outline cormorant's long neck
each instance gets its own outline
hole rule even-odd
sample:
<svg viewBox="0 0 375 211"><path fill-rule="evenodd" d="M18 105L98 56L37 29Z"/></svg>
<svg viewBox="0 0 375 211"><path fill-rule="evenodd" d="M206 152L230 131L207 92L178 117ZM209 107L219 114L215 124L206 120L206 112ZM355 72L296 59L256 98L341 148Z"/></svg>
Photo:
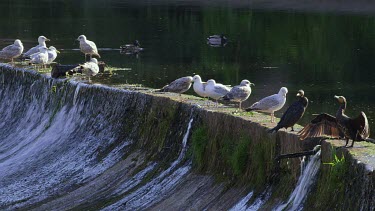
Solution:
<svg viewBox="0 0 375 211"><path fill-rule="evenodd" d="M344 114L346 107L346 102L342 103L344 104L341 104L336 114L336 117L342 117Z"/></svg>
<svg viewBox="0 0 375 211"><path fill-rule="evenodd" d="M304 107L307 107L308 105L308 99L306 97L302 96L298 99L300 100L298 101L302 103Z"/></svg>
<svg viewBox="0 0 375 211"><path fill-rule="evenodd" d="M343 104L342 103L340 107L343 111L344 112L345 111L347 103L345 102Z"/></svg>

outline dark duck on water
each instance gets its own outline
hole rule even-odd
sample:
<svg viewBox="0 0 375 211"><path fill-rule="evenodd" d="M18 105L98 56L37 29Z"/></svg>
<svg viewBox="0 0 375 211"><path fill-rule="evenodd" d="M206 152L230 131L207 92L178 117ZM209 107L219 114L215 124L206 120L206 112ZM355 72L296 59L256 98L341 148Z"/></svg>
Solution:
<svg viewBox="0 0 375 211"><path fill-rule="evenodd" d="M283 128L288 129L286 128L291 127L291 131L295 131L294 130L293 126L300 120L304 113L308 105L308 100L309 99L304 96L304 91L300 89L297 93L298 100L291 104L281 118L277 126L268 131L270 132L269 133L277 132L279 129Z"/></svg>
<svg viewBox="0 0 375 211"><path fill-rule="evenodd" d="M224 47L227 43L228 39L222 34L218 35L212 35L207 38L207 44L208 44L213 47Z"/></svg>
<svg viewBox="0 0 375 211"><path fill-rule="evenodd" d="M128 44L120 46L120 51L121 53L130 54L136 54L142 51L143 51L143 47L142 49L138 40L135 40L133 44Z"/></svg>
<svg viewBox="0 0 375 211"><path fill-rule="evenodd" d="M325 113L317 115L314 119L299 132L300 138L301 140L311 137L319 137L323 135L327 135L336 138L340 138L344 137L346 140L345 148L348 145L349 139L352 139L352 143L350 147L353 147L355 141L363 141L369 138L369 127L367 118L364 112L361 112L357 118L351 118L346 115L345 114L347 103L345 97L341 96L334 96L338 101L340 105L335 117L331 115Z"/></svg>

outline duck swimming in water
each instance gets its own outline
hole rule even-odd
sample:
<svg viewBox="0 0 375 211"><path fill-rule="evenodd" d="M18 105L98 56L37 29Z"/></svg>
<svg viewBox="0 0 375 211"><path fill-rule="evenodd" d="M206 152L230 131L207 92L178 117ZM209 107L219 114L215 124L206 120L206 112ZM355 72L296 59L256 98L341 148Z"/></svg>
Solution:
<svg viewBox="0 0 375 211"><path fill-rule="evenodd" d="M223 34L219 35L212 35L207 38L207 44L208 44L213 47L222 47L226 45L228 40Z"/></svg>
<svg viewBox="0 0 375 211"><path fill-rule="evenodd" d="M302 140L311 137L318 137L326 135L336 138L344 137L346 140L345 148L348 145L349 139L352 139L352 143L350 147L353 147L355 141L361 141L366 140L369 136L369 126L367 118L364 112L361 112L357 118L351 118L346 115L345 112L347 104L345 97L341 96L333 96L338 101L340 105L335 117L331 115L324 113L318 115L307 125L299 132L300 138Z"/></svg>
<svg viewBox="0 0 375 211"><path fill-rule="evenodd" d="M120 46L120 53L131 54L136 54L140 52L141 51L143 51L143 48L140 47L140 44L138 40L135 40L133 44L128 44Z"/></svg>
<svg viewBox="0 0 375 211"><path fill-rule="evenodd" d="M298 100L291 104L281 118L276 127L275 127L268 131L271 133L273 132L277 132L279 129L283 128L288 129L286 128L291 127L291 131L295 131L294 130L293 126L300 120L304 113L308 105L308 100L309 99L304 96L304 91L300 89L297 93Z"/></svg>

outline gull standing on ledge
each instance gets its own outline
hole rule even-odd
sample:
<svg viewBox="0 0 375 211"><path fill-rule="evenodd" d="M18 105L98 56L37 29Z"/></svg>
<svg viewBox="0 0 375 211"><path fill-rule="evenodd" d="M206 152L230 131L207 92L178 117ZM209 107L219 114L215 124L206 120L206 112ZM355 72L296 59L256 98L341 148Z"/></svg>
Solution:
<svg viewBox="0 0 375 211"><path fill-rule="evenodd" d="M256 84L254 84L249 81L245 79L241 81L240 85L234 86L229 93L228 93L222 98L224 99L222 100L239 102L239 109L241 109L241 105L242 101L244 101L248 99L252 91L250 86L253 85L253 86Z"/></svg>
<svg viewBox="0 0 375 211"><path fill-rule="evenodd" d="M89 77L97 75L99 73L99 69L98 62L96 58L91 58L89 62L87 62L82 65L80 65L80 68L85 75Z"/></svg>
<svg viewBox="0 0 375 211"><path fill-rule="evenodd" d="M162 89L156 91L159 92L171 92L178 93L180 94L185 92L190 89L191 85L193 81L193 77L189 76L184 77L180 78L179 78L167 85L162 88Z"/></svg>
<svg viewBox="0 0 375 211"><path fill-rule="evenodd" d="M200 76L199 75L195 75L193 78L193 83L194 81L193 87L194 91L200 96L206 98L208 96L205 90L207 85L207 83L206 82L202 82L202 80Z"/></svg>
<svg viewBox="0 0 375 211"><path fill-rule="evenodd" d="M211 79L207 81L206 89L205 89L207 96L216 100L216 107L218 107L218 99L221 98L227 94L230 90L230 88L222 84L218 83L216 83L216 81L212 79Z"/></svg>
<svg viewBox="0 0 375 211"><path fill-rule="evenodd" d="M86 55L90 55L90 60L92 57L92 55L96 56L100 58L101 58L99 54L95 43L89 40L87 40L85 35L80 35L77 39L80 43L80 48L81 52L85 54L85 61L86 59Z"/></svg>
<svg viewBox="0 0 375 211"><path fill-rule="evenodd" d="M38 38L38 42L39 44L37 46L33 47L30 49L25 53L24 52L24 57L29 57L33 54L41 52L39 50L40 47L46 47L46 43L44 42L49 41L50 41L49 39L44 36L39 36Z"/></svg>
<svg viewBox="0 0 375 211"><path fill-rule="evenodd" d="M30 55L30 64L40 64L44 67L46 66L44 65L48 63L48 48L46 47L40 47L39 50L39 52L34 54Z"/></svg>
<svg viewBox="0 0 375 211"><path fill-rule="evenodd" d="M204 98L209 98L207 93L206 92L206 88L207 84L206 82L202 82L201 77L199 75L195 75L193 78L193 83L194 81L193 87L194 91L200 96ZM210 105L210 101L207 101L207 105L209 106Z"/></svg>
<svg viewBox="0 0 375 211"><path fill-rule="evenodd" d="M53 46L50 46L47 51L48 51L48 60L47 64L51 64L57 57L57 53L61 53Z"/></svg>
<svg viewBox="0 0 375 211"><path fill-rule="evenodd" d="M270 113L271 117L271 121L272 123L275 121L274 112L280 110L284 105L286 101L286 94L288 93L288 89L286 87L282 87L278 93L264 98L254 104L248 108L244 109L247 111L253 111L253 110L257 111L261 111L265 112Z"/></svg>
<svg viewBox="0 0 375 211"><path fill-rule="evenodd" d="M14 44L7 46L0 51L0 58L5 59L10 59L13 64L13 59L19 57L22 53L24 48L22 42L18 39L17 38L14 42Z"/></svg>

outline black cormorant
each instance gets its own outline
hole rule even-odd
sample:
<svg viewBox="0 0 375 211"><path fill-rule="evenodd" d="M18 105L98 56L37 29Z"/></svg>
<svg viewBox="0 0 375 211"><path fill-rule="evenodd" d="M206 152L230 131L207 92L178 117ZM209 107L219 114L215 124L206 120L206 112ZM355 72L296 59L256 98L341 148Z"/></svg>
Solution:
<svg viewBox="0 0 375 211"><path fill-rule="evenodd" d="M291 127L291 131L295 131L294 130L293 126L298 122L303 115L308 105L308 100L309 99L304 96L304 92L303 90L299 90L296 95L299 99L289 106L285 113L284 113L276 127L272 128L274 129L269 130L270 133L275 132L282 128L286 128Z"/></svg>

